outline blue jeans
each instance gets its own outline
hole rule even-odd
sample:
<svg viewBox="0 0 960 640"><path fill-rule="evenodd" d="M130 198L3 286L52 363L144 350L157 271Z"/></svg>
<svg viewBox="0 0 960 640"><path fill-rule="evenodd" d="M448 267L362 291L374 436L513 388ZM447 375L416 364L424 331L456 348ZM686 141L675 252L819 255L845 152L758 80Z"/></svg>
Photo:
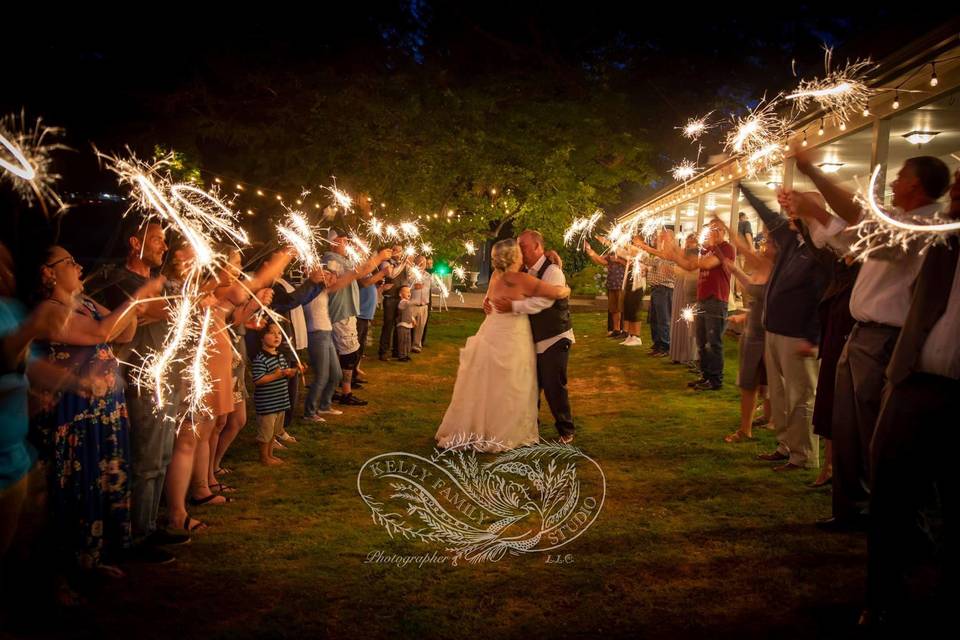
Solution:
<svg viewBox="0 0 960 640"><path fill-rule="evenodd" d="M305 404L305 416L312 416L319 410L326 410L330 408L334 393L341 381L342 373L332 337L332 331L321 331L308 332L308 351L314 373L314 379L309 389Z"/></svg>
<svg viewBox="0 0 960 640"><path fill-rule="evenodd" d="M700 357L700 365L703 378L710 382L717 384L722 384L724 363L723 352L723 337L727 316L727 302L713 298L698 301L695 322L696 334Z"/></svg>
<svg viewBox="0 0 960 640"><path fill-rule="evenodd" d="M670 342L670 329L672 306L672 300L673 288L659 285L652 287L648 317L653 345L654 349L665 352L669 352Z"/></svg>

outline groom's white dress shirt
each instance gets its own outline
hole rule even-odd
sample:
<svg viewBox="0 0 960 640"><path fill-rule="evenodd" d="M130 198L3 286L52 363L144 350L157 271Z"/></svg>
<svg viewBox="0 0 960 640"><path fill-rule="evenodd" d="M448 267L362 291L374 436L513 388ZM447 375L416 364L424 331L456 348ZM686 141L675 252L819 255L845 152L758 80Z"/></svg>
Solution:
<svg viewBox="0 0 960 640"><path fill-rule="evenodd" d="M529 297L522 300L516 300L512 302L512 309L515 314L533 315L552 306L557 301L542 297ZM556 264L551 264L544 273L542 281L551 285L566 286L565 277L561 269ZM554 344L560 340L565 338L575 343L573 328L559 335L542 340L535 344L536 353L542 354ZM543 256L527 271L531 275L536 274L542 267L547 258Z"/></svg>

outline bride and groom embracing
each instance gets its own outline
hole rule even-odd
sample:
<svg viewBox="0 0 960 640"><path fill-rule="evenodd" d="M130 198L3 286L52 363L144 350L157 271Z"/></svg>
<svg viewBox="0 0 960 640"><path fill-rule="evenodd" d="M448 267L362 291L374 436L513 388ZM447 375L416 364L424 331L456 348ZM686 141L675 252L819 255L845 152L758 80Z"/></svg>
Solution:
<svg viewBox="0 0 960 640"><path fill-rule="evenodd" d="M562 269L545 255L542 234L528 229L516 239L501 240L494 245L491 252L493 271L484 303L485 318L476 334L468 339L460 354L459 366L452 398L436 435L437 447L446 448L471 443L475 448L492 451L502 451L538 442L539 390L543 390L555 420L561 443L572 443L574 436L574 426L567 389L567 366L570 347L574 341L568 299L570 294Z"/></svg>

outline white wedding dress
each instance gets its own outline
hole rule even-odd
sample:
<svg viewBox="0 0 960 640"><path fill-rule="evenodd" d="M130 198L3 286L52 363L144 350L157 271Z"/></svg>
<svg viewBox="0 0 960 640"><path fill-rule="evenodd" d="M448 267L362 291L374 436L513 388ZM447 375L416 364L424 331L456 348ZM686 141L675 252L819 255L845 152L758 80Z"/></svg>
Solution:
<svg viewBox="0 0 960 640"><path fill-rule="evenodd" d="M477 333L468 339L460 352L459 365L452 398L436 435L437 447L446 448L467 442L483 441L489 444L473 447L487 451L502 451L538 442L538 394L536 354L528 315L492 312L486 316Z"/></svg>

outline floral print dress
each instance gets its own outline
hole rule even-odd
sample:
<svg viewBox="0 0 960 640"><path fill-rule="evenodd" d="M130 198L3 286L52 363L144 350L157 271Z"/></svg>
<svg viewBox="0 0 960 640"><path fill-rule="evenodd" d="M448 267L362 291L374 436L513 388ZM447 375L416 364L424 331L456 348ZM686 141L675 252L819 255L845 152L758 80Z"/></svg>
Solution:
<svg viewBox="0 0 960 640"><path fill-rule="evenodd" d="M87 383L88 391L67 390L47 398L42 411L35 420L36 431L49 469L50 508L60 548L81 570L99 566L104 555L110 556L129 546L131 538L129 470L129 424L119 363L109 344L77 346L53 342L38 342L34 344L35 355L66 369ZM96 321L102 318L90 301L83 302Z"/></svg>

